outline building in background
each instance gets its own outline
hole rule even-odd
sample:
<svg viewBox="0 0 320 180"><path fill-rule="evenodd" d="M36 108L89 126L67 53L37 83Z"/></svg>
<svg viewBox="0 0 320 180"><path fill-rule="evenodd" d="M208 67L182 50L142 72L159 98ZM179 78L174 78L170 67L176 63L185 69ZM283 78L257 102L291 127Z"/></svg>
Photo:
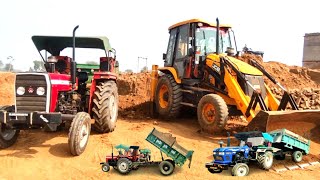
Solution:
<svg viewBox="0 0 320 180"><path fill-rule="evenodd" d="M304 37L303 59L303 64L302 62L303 67L307 67L313 69L320 69L320 33L306 33Z"/></svg>

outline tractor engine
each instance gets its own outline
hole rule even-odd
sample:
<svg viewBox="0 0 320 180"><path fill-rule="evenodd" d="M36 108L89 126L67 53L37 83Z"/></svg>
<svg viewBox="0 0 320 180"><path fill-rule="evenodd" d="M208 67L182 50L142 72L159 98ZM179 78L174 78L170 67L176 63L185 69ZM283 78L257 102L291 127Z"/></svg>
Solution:
<svg viewBox="0 0 320 180"><path fill-rule="evenodd" d="M82 105L81 107L81 95L75 92L61 92L60 94L59 92L58 105L58 111L64 114L75 114L84 110L83 107Z"/></svg>

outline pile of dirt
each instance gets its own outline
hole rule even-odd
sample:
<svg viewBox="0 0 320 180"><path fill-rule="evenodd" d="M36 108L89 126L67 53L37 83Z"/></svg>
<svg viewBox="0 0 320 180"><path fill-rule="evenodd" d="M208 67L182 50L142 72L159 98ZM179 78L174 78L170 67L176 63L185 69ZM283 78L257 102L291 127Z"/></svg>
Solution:
<svg viewBox="0 0 320 180"><path fill-rule="evenodd" d="M124 74L120 74L117 81L118 86L119 98L119 114L121 117L134 118L144 117L148 116L148 112L149 106L148 102L150 101L150 96L151 74L149 73L140 73L136 74L130 73L126 73Z"/></svg>
<svg viewBox="0 0 320 180"><path fill-rule="evenodd" d="M238 58L245 62L249 62L250 58L251 59L255 60L264 67L267 72L271 74L280 84L286 88L291 89L314 88L320 88L319 81L320 83L320 77L319 79L320 72L316 70L312 70L304 67L294 66L289 66L285 64L278 62L272 61L264 62L261 56L259 56L251 54L242 54L242 56ZM265 80L268 86L273 87L277 86L271 82L266 76Z"/></svg>
<svg viewBox="0 0 320 180"><path fill-rule="evenodd" d="M14 97L15 88L14 90L15 75L14 73L6 72L0 72L0 106L7 105L13 105L15 102L15 95Z"/></svg>

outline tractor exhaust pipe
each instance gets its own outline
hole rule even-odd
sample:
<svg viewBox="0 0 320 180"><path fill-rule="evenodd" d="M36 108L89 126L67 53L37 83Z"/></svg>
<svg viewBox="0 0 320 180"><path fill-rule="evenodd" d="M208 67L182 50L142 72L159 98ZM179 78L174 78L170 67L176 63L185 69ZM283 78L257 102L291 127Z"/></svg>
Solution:
<svg viewBox="0 0 320 180"><path fill-rule="evenodd" d="M72 90L76 89L75 88L76 78L76 69L75 54L75 34L76 30L80 27L79 26L78 24L73 30L73 56L71 62L71 78Z"/></svg>
<svg viewBox="0 0 320 180"><path fill-rule="evenodd" d="M216 27L217 25L216 29L217 27L216 40L216 53L218 56L219 52L219 39L220 33L219 28L220 30L219 20L220 19L216 18Z"/></svg>

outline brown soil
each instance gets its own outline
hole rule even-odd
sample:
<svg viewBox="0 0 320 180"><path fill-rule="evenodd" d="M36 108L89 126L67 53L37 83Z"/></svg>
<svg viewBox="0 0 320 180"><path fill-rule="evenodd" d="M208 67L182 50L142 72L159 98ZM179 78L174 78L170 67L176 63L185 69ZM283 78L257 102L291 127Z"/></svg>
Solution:
<svg viewBox="0 0 320 180"><path fill-rule="evenodd" d="M115 131L111 133L102 135L91 133L89 143L84 154L78 157L73 157L69 155L67 141L67 131L47 133L36 130L24 131L20 135L16 144L9 148L0 151L0 160L1 164L0 173L0 178L9 179L15 179L18 177L25 179L31 178L38 179L99 179L103 178L140 179L163 179L160 173L157 166L142 168L136 171L132 171L128 176L123 176L112 169L108 174L101 171L99 163L105 161L105 156L111 153L111 146L121 143L129 145L139 145L143 148L150 148L152 152L152 159L160 160L160 154L158 150L147 142L145 139L149 132L155 127L164 132L168 132L176 136L179 143L184 147L195 151L190 170L185 164L182 168L177 167L173 175L165 179L207 179L222 178L231 179L230 171L225 171L220 174L211 174L204 167L204 163L212 161L212 150L218 147L217 141L221 139L225 140L225 136L201 134L195 115L193 117L176 119L170 122L163 120L149 118L148 114L149 110L148 102L150 97L150 73L140 73L138 74L121 74L118 81L119 93L119 117ZM318 82L316 76L318 72L299 67L287 66L277 62L262 62L262 58L260 63L282 84L289 88L318 88ZM250 167L250 173L247 179L298 179L303 177L303 179L320 179L320 170L319 166L310 166L302 170L288 171L280 173L260 170L254 163ZM14 92L13 82L14 80L14 75L2 73L0 92L0 105L13 104L14 100L13 95L8 92ZM307 123L293 125L288 123L284 125L280 124L280 128L284 128L288 127L290 129L300 127L304 129L309 128L311 136L320 137L320 131ZM311 143L311 154L303 160L319 160L320 145L319 144L320 139L314 139ZM283 166L284 163L292 163L289 159L283 162L276 161L274 166ZM232 139L232 144L236 146L236 140ZM244 58L253 58L249 56Z"/></svg>

